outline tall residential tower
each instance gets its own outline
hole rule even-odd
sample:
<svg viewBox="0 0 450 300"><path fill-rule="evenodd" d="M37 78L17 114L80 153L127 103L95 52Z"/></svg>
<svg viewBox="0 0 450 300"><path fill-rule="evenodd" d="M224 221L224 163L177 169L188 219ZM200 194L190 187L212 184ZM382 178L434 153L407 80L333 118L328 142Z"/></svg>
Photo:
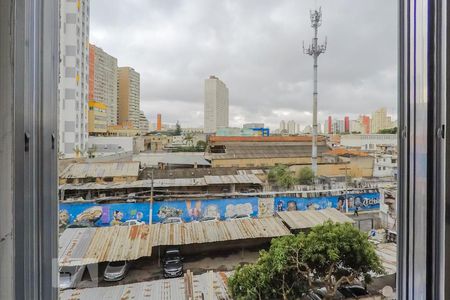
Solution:
<svg viewBox="0 0 450 300"><path fill-rule="evenodd" d="M88 126L88 102L89 58L89 0L80 0L78 1L60 1L60 71L59 94L60 94L58 107L59 111L59 147L58 152L66 157L72 157L80 155L87 150Z"/></svg>
<svg viewBox="0 0 450 300"><path fill-rule="evenodd" d="M118 93L118 123L120 124L131 123L135 129L139 129L140 111L140 74L130 67L118 67L118 79L117 83Z"/></svg>
<svg viewBox="0 0 450 300"><path fill-rule="evenodd" d="M224 83L220 79L215 76L211 76L205 80L205 93L204 116L204 133L215 133L218 128L223 128L229 126L229 94L228 89Z"/></svg>
<svg viewBox="0 0 450 300"><path fill-rule="evenodd" d="M100 48L90 44L89 49L89 101L93 101L100 102L106 105L106 109L107 125L117 125L117 68L118 70L117 62L117 58L110 55Z"/></svg>

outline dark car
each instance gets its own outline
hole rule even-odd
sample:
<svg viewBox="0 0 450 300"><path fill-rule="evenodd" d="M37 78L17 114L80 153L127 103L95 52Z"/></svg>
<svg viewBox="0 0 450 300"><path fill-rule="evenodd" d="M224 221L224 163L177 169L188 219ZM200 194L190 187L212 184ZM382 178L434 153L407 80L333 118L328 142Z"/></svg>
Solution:
<svg viewBox="0 0 450 300"><path fill-rule="evenodd" d="M338 291L347 298L349 298L363 296L369 295L369 294L366 289L358 285L346 285L338 288Z"/></svg>
<svg viewBox="0 0 450 300"><path fill-rule="evenodd" d="M183 259L178 249L168 249L165 253L162 260L163 270L163 274L165 278L170 278L179 277L183 275Z"/></svg>

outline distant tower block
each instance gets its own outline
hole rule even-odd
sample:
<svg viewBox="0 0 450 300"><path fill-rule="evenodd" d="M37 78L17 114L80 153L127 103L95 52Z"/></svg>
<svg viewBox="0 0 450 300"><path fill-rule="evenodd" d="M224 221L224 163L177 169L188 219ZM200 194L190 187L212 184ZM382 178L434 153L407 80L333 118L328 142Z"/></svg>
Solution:
<svg viewBox="0 0 450 300"><path fill-rule="evenodd" d="M157 131L161 131L162 129L162 119L161 114L157 114Z"/></svg>
<svg viewBox="0 0 450 300"><path fill-rule="evenodd" d="M318 28L321 24L322 20L322 15L321 8L318 10L310 11L311 24L314 29L314 36L312 40L312 43L306 50L303 42L303 51L304 53L313 57L314 65L313 63L314 77L313 106L312 146L312 170L317 177L317 109L318 87L317 72L318 74L318 56L325 52L327 44L326 38L324 45L318 45Z"/></svg>

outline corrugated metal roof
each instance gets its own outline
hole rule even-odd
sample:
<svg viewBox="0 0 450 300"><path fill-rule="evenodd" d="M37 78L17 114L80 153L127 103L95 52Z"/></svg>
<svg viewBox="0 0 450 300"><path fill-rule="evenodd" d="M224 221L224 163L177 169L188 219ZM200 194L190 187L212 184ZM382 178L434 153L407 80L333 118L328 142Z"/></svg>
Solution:
<svg viewBox="0 0 450 300"><path fill-rule="evenodd" d="M183 152L179 153L142 153L133 157L133 160L141 162L143 166L156 166L160 163L168 164L181 165L188 165L209 166L210 164L204 157L204 153L186 153Z"/></svg>
<svg viewBox="0 0 450 300"><path fill-rule="evenodd" d="M61 173L59 177L62 178L83 178L92 177L96 178L101 177L137 177L139 172L139 162L104 162L100 163L77 163L71 164L64 169Z"/></svg>
<svg viewBox="0 0 450 300"><path fill-rule="evenodd" d="M262 182L255 174L249 174L245 175L234 175L212 176L206 176L202 178L185 178L163 179L154 179L154 188L169 187L179 187L200 186L204 186L216 184L229 184L233 183L240 184L262 184ZM68 184L59 185L59 189L68 190L106 190L113 189L136 188L151 188L151 180L139 180L131 182L120 182L98 183Z"/></svg>
<svg viewBox="0 0 450 300"><path fill-rule="evenodd" d="M60 300L89 300L93 299L100 300L120 300L125 299L144 300L160 300L187 299L187 294L191 289L194 300L207 299L211 299L224 300L231 299L227 290L227 284L228 274L222 273L207 272L203 274L191 276L193 280L189 280L190 275L186 274L184 278L179 278L159 280L107 287L91 288L75 290L65 290L60 293Z"/></svg>
<svg viewBox="0 0 450 300"><path fill-rule="evenodd" d="M286 228L280 219L276 217L269 217L257 219L248 219L202 223L160 224L133 226L119 226L88 228L66 229L60 237L59 252L59 265L79 265L109 261L132 260L151 255L153 246L170 245L180 245L210 243L233 240L257 238L268 238L289 235L290 231Z"/></svg>
<svg viewBox="0 0 450 300"><path fill-rule="evenodd" d="M287 224L289 228L294 230L310 228L323 223L328 220L339 223L346 223L344 222L354 223L354 221L350 218L335 209L331 208L319 210L295 211L289 211L277 212L281 219Z"/></svg>

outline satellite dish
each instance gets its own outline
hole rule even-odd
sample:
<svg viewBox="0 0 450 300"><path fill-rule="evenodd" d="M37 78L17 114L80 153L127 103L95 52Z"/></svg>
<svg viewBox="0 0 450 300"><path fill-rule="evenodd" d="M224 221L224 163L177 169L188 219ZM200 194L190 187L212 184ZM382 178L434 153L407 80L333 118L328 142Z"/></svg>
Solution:
<svg viewBox="0 0 450 300"><path fill-rule="evenodd" d="M392 298L394 294L393 288L390 286L385 286L381 291L383 296L389 299L393 299Z"/></svg>

